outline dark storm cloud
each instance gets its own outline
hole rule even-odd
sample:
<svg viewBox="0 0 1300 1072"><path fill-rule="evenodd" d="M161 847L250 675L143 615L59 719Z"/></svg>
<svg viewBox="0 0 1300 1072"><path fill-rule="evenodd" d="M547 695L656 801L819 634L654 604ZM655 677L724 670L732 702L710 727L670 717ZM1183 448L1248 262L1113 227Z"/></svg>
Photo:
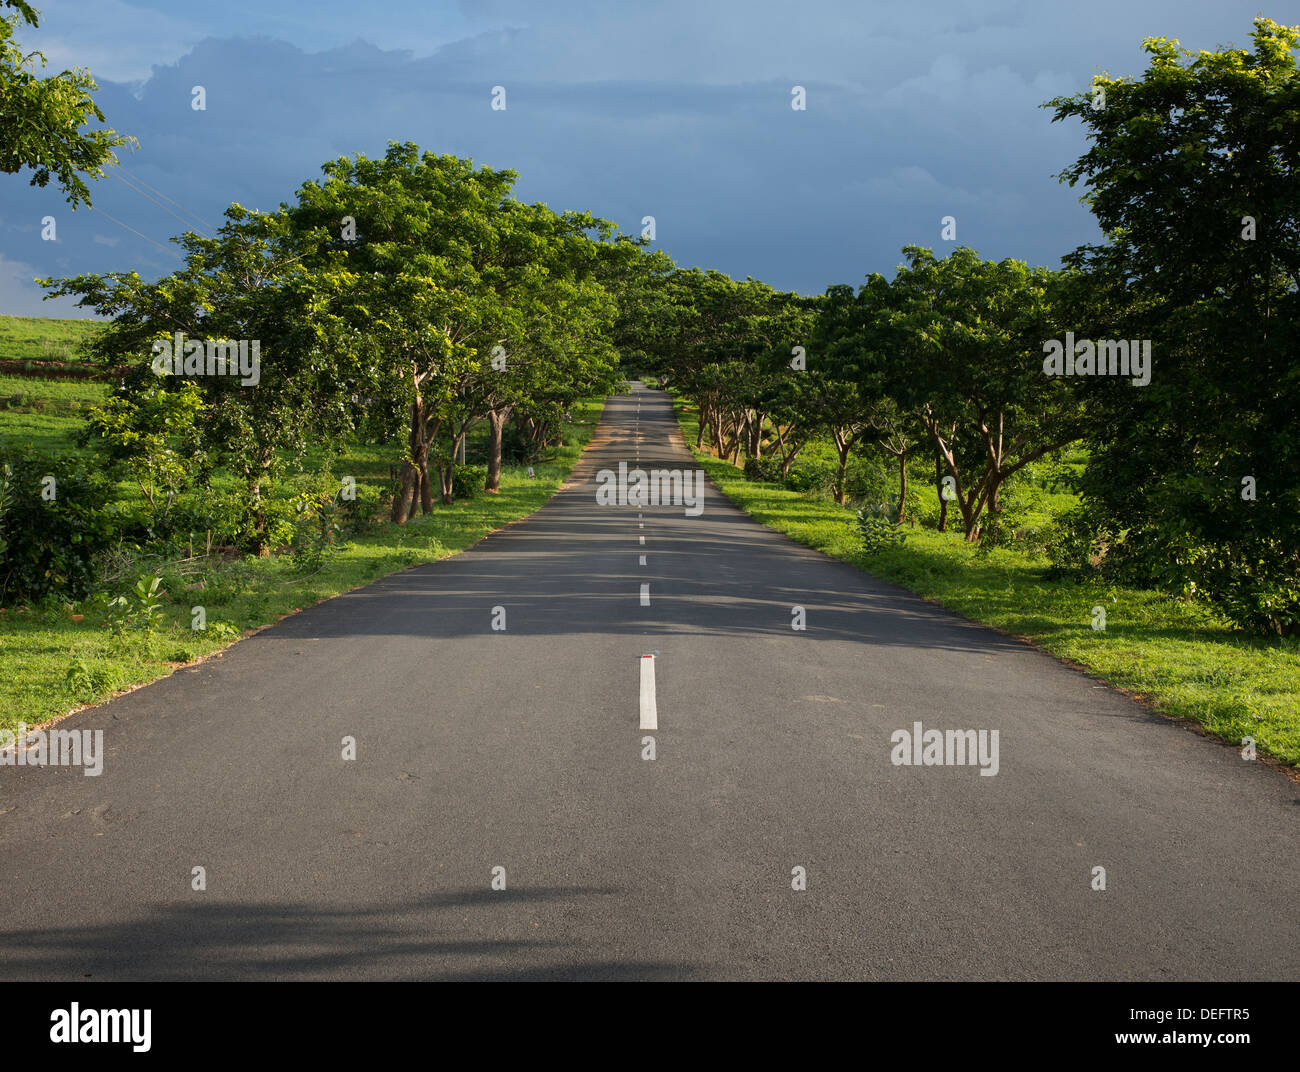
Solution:
<svg viewBox="0 0 1300 1072"><path fill-rule="evenodd" d="M490 30L432 51L375 47L355 38L402 41L393 13L337 24L340 46L316 52L265 37L207 36L136 83L102 81L101 103L113 126L140 139L140 150L122 158L128 172L211 223L231 201L266 210L286 199L328 159L351 153L381 154L391 138L517 170L521 198L590 210L633 232L655 215L660 244L677 259L809 293L894 267L902 245L912 241L942 250L940 218L956 216L959 240L984 254L1050 264L1097 232L1077 195L1052 177L1084 148L1078 129L1051 123L1043 100L1085 87L1095 70L1141 71L1140 37L1158 32L1200 47L1246 42L1253 11L1234 3L1051 8L1010 2L927 5L672 3L649 6L562 3L545 8L495 0L443 14ZM6 176L0 190L0 309L41 312L31 275L130 269L157 275L179 261L124 227L161 241L183 229L176 205L155 202L110 176L94 186L96 212L70 212L58 194ZM158 33L178 40L206 25L191 6L158 18ZM77 33L56 24L61 62L77 51ZM59 242L41 242L40 219L57 218ZM790 110L794 84L807 88L807 112ZM507 89L507 111L490 110L491 87ZM207 111L190 109L192 86L206 87ZM310 39L332 32L328 8ZM121 32L148 33L149 19Z"/></svg>

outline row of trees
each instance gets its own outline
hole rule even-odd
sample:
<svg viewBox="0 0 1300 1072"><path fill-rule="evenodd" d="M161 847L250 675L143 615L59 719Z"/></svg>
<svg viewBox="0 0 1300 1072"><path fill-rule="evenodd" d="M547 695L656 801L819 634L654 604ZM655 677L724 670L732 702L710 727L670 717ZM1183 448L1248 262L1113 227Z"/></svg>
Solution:
<svg viewBox="0 0 1300 1072"><path fill-rule="evenodd" d="M1017 261L988 262L962 247L943 260L918 247L906 248L907 261L891 281L876 273L858 290L840 285L813 299L777 292L751 279L739 284L714 273L674 272L667 292L679 315L658 341L657 367L701 408L698 446L707 441L722 457L758 459L775 451L784 478L802 450L816 436L832 440L839 463L834 495L843 504L850 455L866 448L879 449L898 467L900 487L895 519L904 520L909 460L930 451L940 468L935 484L945 511L954 502L970 540L979 539L986 515L999 513L1001 485L1023 466L1072 442L1080 433L1086 393L1077 381L1043 376L1042 343L1068 300L1066 273L1032 269Z"/></svg>
<svg viewBox="0 0 1300 1072"><path fill-rule="evenodd" d="M1080 507L1063 519L1055 550L1058 566L1205 596L1240 624L1278 633L1300 631L1300 363L1300 82L1295 55L1300 32L1260 17L1255 23L1253 48L1191 54L1162 38L1144 42L1152 63L1141 79L1098 77L1089 91L1048 102L1056 119L1081 119L1092 146L1061 178L1083 184L1106 241L1074 251L1055 272L1012 260L986 261L962 247L945 257L911 246L892 281L874 273L859 289L836 285L814 300L710 272L667 271L654 306L646 307L645 360L700 407L700 440L724 457L785 477L803 446L818 436L833 443L839 463L834 495L843 504L850 455L873 450L898 467L895 521L904 520L910 459L933 456L940 528L955 508L969 541L998 538L1005 486L1023 468L1079 443L1088 451ZM1150 383L1135 387L1130 376L1046 376L1043 346L1070 330L1080 339L1150 340L1153 354ZM775 451L780 467L755 465Z"/></svg>
<svg viewBox="0 0 1300 1072"><path fill-rule="evenodd" d="M234 204L215 237L184 234L185 266L153 283L132 272L43 280L54 294L71 295L111 322L93 343L98 360L136 367L117 394L139 408L141 432L159 431L158 391L197 391L196 442L207 458L239 472L246 490L250 540L255 544L265 528L264 489L313 445L355 435L388 444L400 473L391 519L399 524L452 498L455 457L472 422L487 421L490 433L485 491L498 491L506 421L540 446L555 439L563 412L578 400L608 389L617 377L618 356L612 342L618 284L644 252L607 222L583 213L561 213L511 197L515 175L394 143L383 159L344 158L325 164L323 180L304 183L295 200L272 213L254 213ZM179 333L187 340L258 340L262 367L255 387L229 376L205 375L160 384L149 356L155 344Z"/></svg>

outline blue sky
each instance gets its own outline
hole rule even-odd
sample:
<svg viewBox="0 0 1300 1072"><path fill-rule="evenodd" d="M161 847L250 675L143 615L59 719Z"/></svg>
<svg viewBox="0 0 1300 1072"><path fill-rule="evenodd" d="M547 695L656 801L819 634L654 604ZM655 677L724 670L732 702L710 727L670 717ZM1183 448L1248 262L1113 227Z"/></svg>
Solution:
<svg viewBox="0 0 1300 1072"><path fill-rule="evenodd" d="M43 302L32 277L134 269L151 278L180 264L166 241L195 216L214 224L231 201L266 210L287 199L329 159L346 154L380 155L391 139L519 171L518 196L563 209L585 209L639 232L643 215L656 217L657 243L683 265L698 265L808 293L894 269L907 242L944 250L940 218L956 216L958 241L988 256L1055 265L1068 250L1100 237L1078 194L1053 177L1086 146L1077 124L1052 124L1042 101L1086 87L1094 73L1140 74L1144 35L1175 37L1189 48L1247 45L1257 0L1167 0L1076 4L990 0L896 3L741 0L671 0L661 3L495 0L437 3L256 0L39 0L42 28L18 36L25 48L43 48L53 70L78 64L94 71L109 124L140 139L119 177L106 177L91 187L96 211L71 211L57 190L29 188L26 176L0 176L0 313L84 316L67 301ZM807 88L807 111L791 111L789 94L796 83ZM58 241L41 241L41 218L56 217ZM506 111L489 108L493 85L506 86ZM207 110L190 108L192 86L205 86ZM147 198L128 178L164 196Z"/></svg>

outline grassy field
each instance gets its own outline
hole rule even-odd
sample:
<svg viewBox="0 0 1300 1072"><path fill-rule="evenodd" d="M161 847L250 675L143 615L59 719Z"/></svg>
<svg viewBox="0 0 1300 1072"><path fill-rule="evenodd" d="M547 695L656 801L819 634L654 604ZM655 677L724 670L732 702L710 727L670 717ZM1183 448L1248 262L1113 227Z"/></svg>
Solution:
<svg viewBox="0 0 1300 1072"><path fill-rule="evenodd" d="M82 343L100 329L102 321L0 315L0 360L79 362Z"/></svg>
<svg viewBox="0 0 1300 1072"><path fill-rule="evenodd" d="M89 406L103 401L111 388L111 384L93 381L11 376L0 375L0 443L20 447L31 446L41 451L59 452L75 450L74 435L83 425L82 412Z"/></svg>
<svg viewBox="0 0 1300 1072"><path fill-rule="evenodd" d="M854 522L855 511L821 498L746 479L731 463L697 451L696 456L713 481L735 504L759 521L797 541L902 586L957 613L1027 639L1116 686L1137 695L1163 714L1197 722L1207 733L1237 745L1245 735L1255 738L1259 751L1293 767L1300 765L1300 641L1251 638L1235 632L1200 608L1159 593L1094 583L1062 582L1045 578L1046 560L1013 548L981 552L956 533L909 527L903 546L870 556L864 555ZM679 400L674 403L688 445L695 444L696 417ZM1106 630L1096 632L1091 625L1093 606L1106 608Z"/></svg>
<svg viewBox="0 0 1300 1072"><path fill-rule="evenodd" d="M105 615L87 604L0 609L0 728L40 724L157 678L225 646L245 632L269 624L294 611L410 566L444 558L470 547L488 533L538 509L559 489L598 423L605 402L601 398L573 407L573 421L565 425L564 446L550 449L529 478L524 466L504 466L500 494L460 500L400 527L383 521L374 534L353 538L314 572L299 572L288 555L224 561L214 557L135 563L135 571L162 576L161 624L152 631L129 630L119 637L107 628ZM390 459L376 448L359 447L334 467L336 472L356 474L358 485L386 477ZM76 419L0 410L0 439L23 439L46 428L56 440L67 430L48 430L49 422ZM204 606L208 626L203 632L191 629L191 607Z"/></svg>

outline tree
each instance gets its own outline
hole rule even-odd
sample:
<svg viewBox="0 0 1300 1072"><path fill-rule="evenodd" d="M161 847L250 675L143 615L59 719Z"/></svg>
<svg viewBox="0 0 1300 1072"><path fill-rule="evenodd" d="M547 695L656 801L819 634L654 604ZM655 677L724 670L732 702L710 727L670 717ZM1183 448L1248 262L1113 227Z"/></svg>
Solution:
<svg viewBox="0 0 1300 1072"><path fill-rule="evenodd" d="M439 471L440 497L450 502L454 454L471 421L487 418L491 429L487 490L495 491L500 475L502 430L515 407L566 400L608 377L615 356L600 334L614 312L596 277L601 263L596 240L612 232L612 226L585 214L555 214L543 205L524 205L510 196L516 173L475 167L472 161L424 152L414 145L392 143L382 160L344 157L323 166L324 180L304 184L287 214L293 231L321 257L340 256L357 282L340 315L370 340L372 404L402 426L402 470L391 518L400 524L433 506L430 460Z"/></svg>
<svg viewBox="0 0 1300 1072"><path fill-rule="evenodd" d="M940 261L928 250L910 245L903 250L908 259L891 284L872 276L864 290L872 312L863 349L876 355L870 364L876 384L887 384L891 397L904 409L914 412L935 446L952 483L968 541L979 539L986 509L995 523L1002 508L1000 493L1005 482L1026 465L1077 440L1083 431L1079 381L1044 375L1043 344L1054 335L1051 296L1063 286L1058 274L1013 260L986 262L965 246Z"/></svg>
<svg viewBox="0 0 1300 1072"><path fill-rule="evenodd" d="M24 0L5 0L5 7L14 7L18 13L0 18L0 171L13 175L28 167L34 171L30 184L45 188L53 178L75 210L79 203L90 203L89 189L81 176L102 177L104 166L117 162L112 150L136 140L119 135L112 129L82 130L93 119L103 124L105 117L90 94L98 88L89 71L78 67L44 79L36 75L36 61L44 68L46 58L39 50L25 55L13 37L22 25L38 26L39 12Z"/></svg>
<svg viewBox="0 0 1300 1072"><path fill-rule="evenodd" d="M1281 632L1300 630L1300 443L1295 435L1295 414L1300 411L1300 369L1294 357L1300 337L1300 77L1295 54L1300 32L1261 17L1254 20L1253 48L1190 52L1161 37L1143 41L1150 63L1141 78L1098 76L1090 91L1049 101L1056 121L1074 117L1084 123L1091 146L1060 178L1072 186L1080 182L1107 241L1078 249L1067 261L1090 275L1100 332L1152 341L1153 367L1150 385L1098 384L1090 457L1082 491L1092 529L1111 545L1105 566L1141 582L1157 581L1208 597L1240 624Z"/></svg>
<svg viewBox="0 0 1300 1072"><path fill-rule="evenodd" d="M678 388L700 406L697 449L702 447L706 436L715 451L738 462L742 451L754 458L762 457L770 405L779 405L787 418L798 390L783 390L782 383L804 374L790 368L793 347L807 345L813 319L813 302L797 295L780 292L752 278L737 283L718 271L674 270L664 281L664 300L655 310L659 321L653 344L660 356L656 369L667 371ZM784 432L778 427L777 436L784 443Z"/></svg>
<svg viewBox="0 0 1300 1072"><path fill-rule="evenodd" d="M505 211L515 173L474 167L472 162L421 152L415 145L391 143L383 159L341 157L322 166L324 179L303 184L296 204L287 210L291 226L319 258L341 256L357 278L357 290L345 316L371 342L372 405L388 415L391 432L402 426L400 485L392 507L392 521L403 525L419 509L429 512L434 504L429 459L439 437L462 435L473 415L462 397L471 378L488 360L503 323L499 292L490 279L501 249L497 217Z"/></svg>
<svg viewBox="0 0 1300 1072"><path fill-rule="evenodd" d="M152 383L134 392L121 391L88 412L83 444L98 438L107 448L109 459L135 481L149 509L151 531L162 532L177 496L192 484L199 473L202 450L199 441L197 420L203 408L202 393L193 381L186 381L170 391Z"/></svg>
<svg viewBox="0 0 1300 1072"><path fill-rule="evenodd" d="M353 400L367 382L371 342L355 328L358 282L335 255L303 263L313 251L292 227L286 213L258 214L233 204L226 212L227 221L212 239L186 232L178 241L187 252L184 268L149 284L134 272L40 280L52 295L78 295L79 304L113 320L95 339L92 351L108 365L135 364L127 379L128 392L147 393L151 386L193 382L199 387L204 405L199 421L202 445L217 459L229 463L244 479L245 541L256 550L266 546L267 509L262 495L266 483L302 458L309 445L334 440L356 427L360 414ZM158 378L155 365L180 343L196 366L179 377ZM248 376L234 374L235 350L241 342ZM225 359L228 372L214 372L207 363L214 356Z"/></svg>

